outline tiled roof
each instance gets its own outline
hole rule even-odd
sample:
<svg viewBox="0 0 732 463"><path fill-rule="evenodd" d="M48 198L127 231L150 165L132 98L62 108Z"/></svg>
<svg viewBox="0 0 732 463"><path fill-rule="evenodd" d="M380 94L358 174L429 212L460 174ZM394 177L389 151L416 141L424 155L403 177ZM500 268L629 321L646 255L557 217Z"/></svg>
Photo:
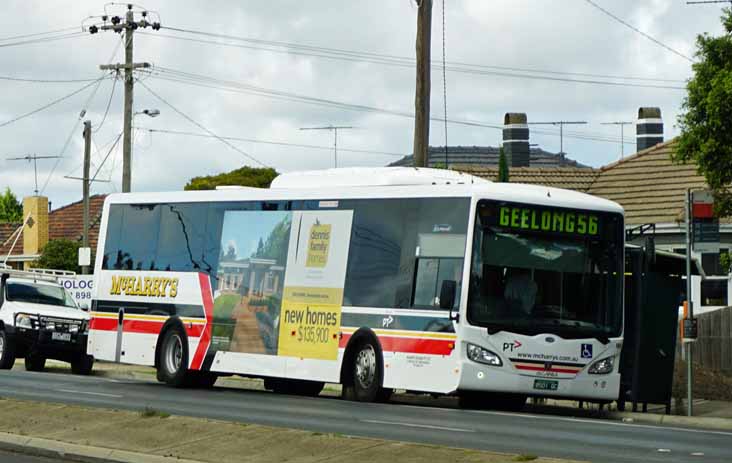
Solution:
<svg viewBox="0 0 732 463"><path fill-rule="evenodd" d="M563 168L510 168L510 182L536 184L575 190L606 198L618 202L626 209L626 224L633 225L652 223L675 223L683 219L685 192L687 188L701 189L706 187L705 178L697 173L695 164L676 164L670 158L676 142L672 140L654 146L599 169ZM497 177L497 167L455 166L455 169L491 180Z"/></svg>
<svg viewBox="0 0 732 463"><path fill-rule="evenodd" d="M0 223L0 263L8 253L16 236L14 232L21 226L21 223ZM13 251L12 255L21 255L23 250L22 242L22 233Z"/></svg>
<svg viewBox="0 0 732 463"><path fill-rule="evenodd" d="M62 238L74 241L80 241L83 233L83 202L79 201L52 211L49 215L49 240L60 239ZM90 197L90 220L89 243L92 248L96 248L102 211L105 195L95 195Z"/></svg>
<svg viewBox="0 0 732 463"><path fill-rule="evenodd" d="M499 148L488 146L448 146L447 165L451 168L460 165L497 166L499 157ZM587 167L575 161L555 153L551 153L538 148L530 148L530 164L535 167L554 167L558 166L565 167ZM428 167L446 166L445 147L432 147L428 148ZM388 166L413 166L413 155L408 155L392 163Z"/></svg>
<svg viewBox="0 0 732 463"><path fill-rule="evenodd" d="M670 158L676 142L672 140L639 152L631 156L602 168L600 174L587 192L620 203L626 210L626 223L631 224L662 223L674 223L683 218L686 188L706 188L705 178L698 174L695 164L676 164Z"/></svg>
<svg viewBox="0 0 732 463"><path fill-rule="evenodd" d="M539 185L568 189L582 192L586 192L590 187L600 171L595 169L574 167L555 167L551 168L533 167L515 167L510 169L510 182ZM453 166L454 169L470 174L490 180L496 180L498 173L498 168L494 167L472 166L469 165L465 166Z"/></svg>
<svg viewBox="0 0 732 463"><path fill-rule="evenodd" d="M60 239L68 239L74 241L81 241L83 229L83 202L79 201L51 211L49 215L49 240ZM95 195L90 197L90 221L89 242L92 249L96 248L102 211L105 195ZM0 260L6 256L12 246L15 236L10 235L22 224L0 224ZM21 233L11 255L17 256L23 254L23 237Z"/></svg>

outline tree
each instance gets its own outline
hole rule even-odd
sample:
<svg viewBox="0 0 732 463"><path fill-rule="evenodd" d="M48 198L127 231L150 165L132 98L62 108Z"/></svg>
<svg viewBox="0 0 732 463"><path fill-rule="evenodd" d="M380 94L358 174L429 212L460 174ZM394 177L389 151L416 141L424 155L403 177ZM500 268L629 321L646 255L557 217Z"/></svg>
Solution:
<svg viewBox="0 0 732 463"><path fill-rule="evenodd" d="M49 240L43 248L41 256L32 266L39 268L73 271L79 273L80 269L78 265L78 250L81 245L81 242L65 239Z"/></svg>
<svg viewBox="0 0 732 463"><path fill-rule="evenodd" d="M263 188L268 188L273 180L278 174L273 168L254 168L245 166L229 172L208 176L193 177L185 186L183 190L212 190L221 185L228 185L245 186Z"/></svg>
<svg viewBox="0 0 732 463"><path fill-rule="evenodd" d="M0 222L15 223L23 222L23 211L22 206L15 195L12 192L9 187L6 187L5 192L0 195Z"/></svg>
<svg viewBox="0 0 732 463"><path fill-rule="evenodd" d="M725 7L721 18L726 34L718 37L713 37L706 33L698 36L696 56L699 60L693 64L694 75L687 85L687 94L682 105L682 111L677 120L681 132L672 158L677 162L696 162L698 172L704 176L714 196L716 214L721 217L732 215L732 124L732 9Z"/></svg>
<svg viewBox="0 0 732 463"><path fill-rule="evenodd" d="M509 169L506 158L504 148L500 146L499 153L499 158L498 169L497 182L509 182Z"/></svg>

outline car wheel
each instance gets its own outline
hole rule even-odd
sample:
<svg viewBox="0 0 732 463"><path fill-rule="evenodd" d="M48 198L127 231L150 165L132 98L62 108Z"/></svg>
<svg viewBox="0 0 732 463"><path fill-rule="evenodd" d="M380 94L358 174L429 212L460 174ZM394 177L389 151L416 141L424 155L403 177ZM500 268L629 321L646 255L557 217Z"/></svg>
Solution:
<svg viewBox="0 0 732 463"><path fill-rule="evenodd" d="M13 341L4 330L0 330L0 369L12 369L15 362L15 346Z"/></svg>
<svg viewBox="0 0 732 463"><path fill-rule="evenodd" d="M192 384L192 376L188 374L188 348L185 334L179 326L173 326L165 332L160 351L160 357L158 363L158 377L167 384L174 387L186 387Z"/></svg>
<svg viewBox="0 0 732 463"><path fill-rule="evenodd" d="M371 339L365 339L358 344L355 351L349 366L350 375L346 378L347 383L343 385L342 394L345 399L349 400L365 402L373 402L379 399L382 391L383 369L377 354L377 344Z"/></svg>
<svg viewBox="0 0 732 463"><path fill-rule="evenodd" d="M27 354L24 359L25 367L26 371L30 371L39 372L44 370L46 361L46 358L35 354Z"/></svg>
<svg viewBox="0 0 732 463"><path fill-rule="evenodd" d="M71 363L71 367L72 373L80 375L88 375L92 372L94 361L93 356L84 354L79 357L75 359Z"/></svg>

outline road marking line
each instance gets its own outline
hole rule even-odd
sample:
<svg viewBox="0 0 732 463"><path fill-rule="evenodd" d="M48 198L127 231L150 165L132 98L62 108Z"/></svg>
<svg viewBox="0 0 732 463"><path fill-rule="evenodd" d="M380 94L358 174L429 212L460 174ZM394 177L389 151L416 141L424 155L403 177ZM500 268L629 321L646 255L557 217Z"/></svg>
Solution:
<svg viewBox="0 0 732 463"><path fill-rule="evenodd" d="M732 432L721 431L710 429L711 430L688 428L669 426L661 426L649 424L638 424L609 421L613 419L605 419L601 418L595 419L573 418L545 415L539 415L527 413L512 413L491 411L471 410L464 410L464 412L476 414L485 414L503 416L507 416L526 419L539 419L563 421L591 424L600 426L605 425L609 426L642 428L689 433L712 434L728 436L732 436Z"/></svg>
<svg viewBox="0 0 732 463"><path fill-rule="evenodd" d="M382 424L402 426L409 427L424 428L429 429L444 430L458 432L476 432L473 430L469 429L448 427L431 425L408 423L400 422L396 422L376 420L358 420L366 423L378 424Z"/></svg>
<svg viewBox="0 0 732 463"><path fill-rule="evenodd" d="M98 396L114 398L121 398L125 396L121 395L102 393L90 392L74 390L64 389L58 389L55 391L60 392L76 394L84 394Z"/></svg>

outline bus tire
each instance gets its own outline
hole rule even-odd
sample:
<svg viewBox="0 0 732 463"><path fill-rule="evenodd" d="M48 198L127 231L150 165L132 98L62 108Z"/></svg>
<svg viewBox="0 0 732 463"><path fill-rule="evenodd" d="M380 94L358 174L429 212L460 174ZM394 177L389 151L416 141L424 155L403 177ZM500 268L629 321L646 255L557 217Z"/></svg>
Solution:
<svg viewBox="0 0 732 463"><path fill-rule="evenodd" d="M28 353L24 358L24 362L26 371L39 372L43 371L45 367L46 360L47 359L43 357L36 354L32 354Z"/></svg>
<svg viewBox="0 0 732 463"><path fill-rule="evenodd" d="M353 354L349 356L350 362L342 389L343 399L362 402L374 402L379 400L382 395L383 369L379 347L376 341L370 335L359 341L354 347Z"/></svg>
<svg viewBox="0 0 732 463"><path fill-rule="evenodd" d="M13 368L16 359L15 354L15 347L13 339L6 333L4 329L0 329L0 369L8 370Z"/></svg>
<svg viewBox="0 0 732 463"><path fill-rule="evenodd" d="M90 375L92 371L94 363L94 357L86 354L82 354L71 361L71 369L73 374L82 375Z"/></svg>
<svg viewBox="0 0 732 463"><path fill-rule="evenodd" d="M188 371L188 347L185 333L179 325L176 324L169 327L165 332L162 339L158 362L158 377L163 382L170 386L179 388L186 387L191 385L191 376Z"/></svg>

